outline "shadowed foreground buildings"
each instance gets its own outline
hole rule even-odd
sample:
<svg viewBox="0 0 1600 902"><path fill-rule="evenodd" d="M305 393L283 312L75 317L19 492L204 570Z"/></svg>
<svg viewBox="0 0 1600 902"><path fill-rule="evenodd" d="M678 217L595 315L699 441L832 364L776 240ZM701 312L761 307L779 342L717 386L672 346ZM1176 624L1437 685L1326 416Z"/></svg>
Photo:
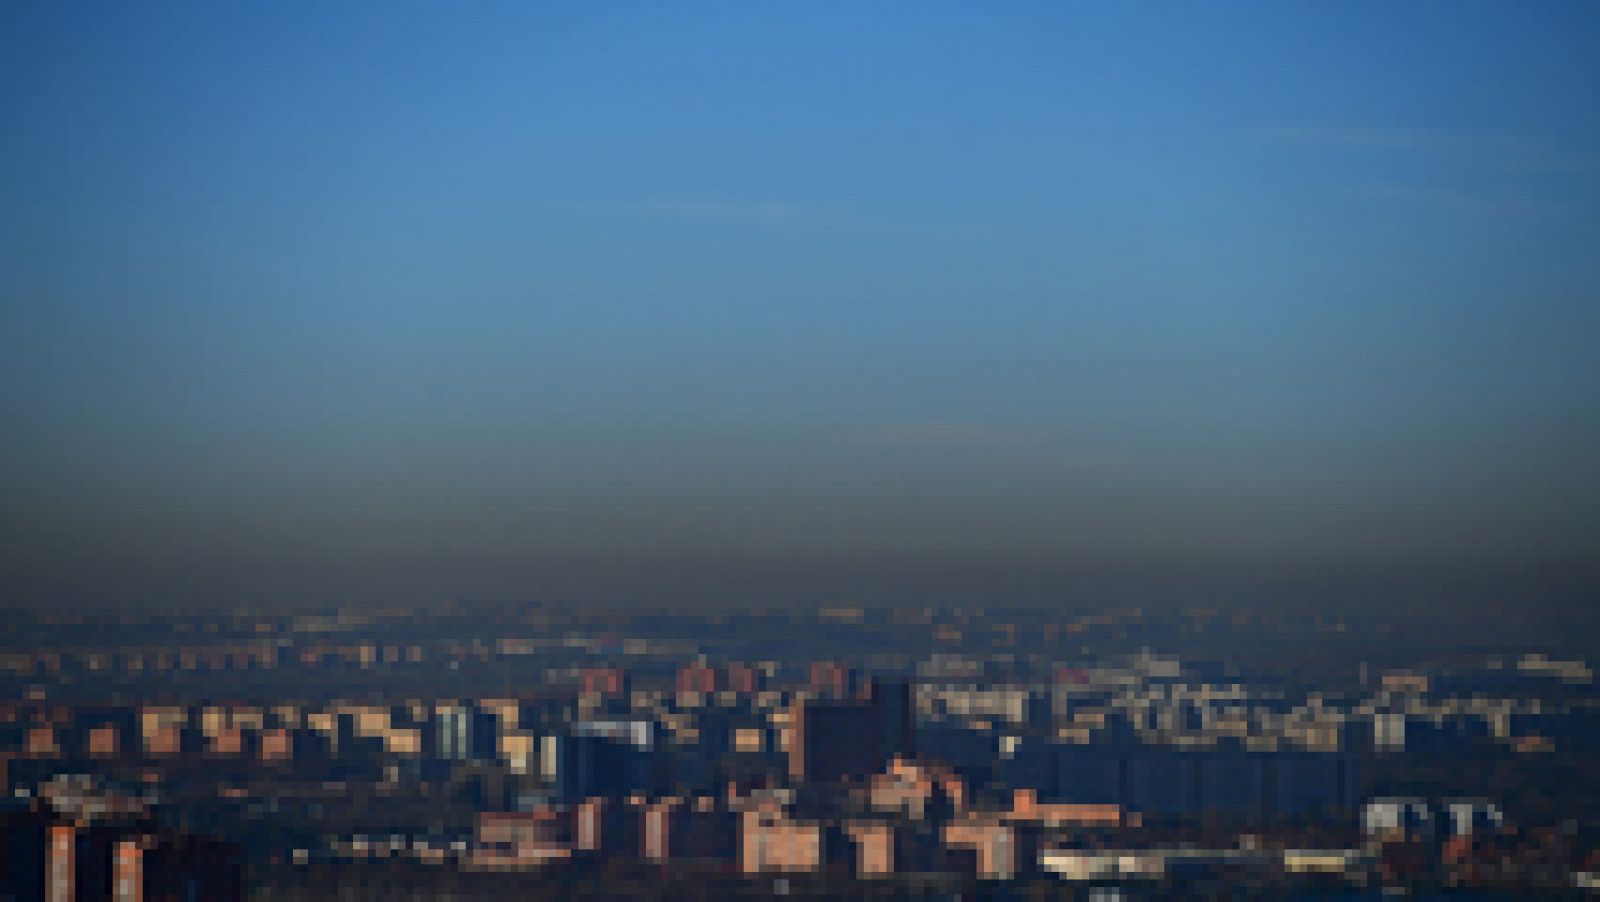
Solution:
<svg viewBox="0 0 1600 902"><path fill-rule="evenodd" d="M79 902L83 900L126 902L188 902L192 900L235 900L243 898L243 851L233 843L163 828L149 808L138 800L102 793L85 784L57 783L42 798L0 813L0 898L17 902Z"/></svg>

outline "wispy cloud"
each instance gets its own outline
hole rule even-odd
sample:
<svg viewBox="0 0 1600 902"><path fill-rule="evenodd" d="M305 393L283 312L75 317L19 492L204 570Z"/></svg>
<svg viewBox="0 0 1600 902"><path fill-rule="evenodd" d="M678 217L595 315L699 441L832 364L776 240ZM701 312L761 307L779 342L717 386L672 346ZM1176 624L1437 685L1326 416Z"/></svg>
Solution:
<svg viewBox="0 0 1600 902"><path fill-rule="evenodd" d="M670 221L694 221L737 225L799 226L842 230L862 234L901 233L910 232L936 239L971 240L993 236L997 224L993 221L973 218L866 212L832 204L766 200L722 199L623 199L544 204L539 208L549 213L624 217Z"/></svg>
<svg viewBox="0 0 1600 902"><path fill-rule="evenodd" d="M1016 431L998 428L985 424L961 421L912 421L883 424L865 431L858 438L861 443L879 445L965 446L1012 444L1022 440L1022 436Z"/></svg>
<svg viewBox="0 0 1600 902"><path fill-rule="evenodd" d="M1542 135L1484 131L1315 124L1285 124L1268 127L1263 131L1269 139L1283 143L1379 152L1455 156L1469 158L1501 168L1544 171L1588 171L1596 168L1596 157L1581 152L1554 138Z"/></svg>
<svg viewBox="0 0 1600 902"><path fill-rule="evenodd" d="M819 211L805 205L790 202L749 200L625 200L546 205L545 209L555 212L743 222L788 222L816 216Z"/></svg>
<svg viewBox="0 0 1600 902"><path fill-rule="evenodd" d="M1462 213L1506 215L1548 215L1563 213L1568 208L1557 201L1539 198L1517 192L1394 183L1370 183L1351 187L1345 193L1354 197L1369 199L1385 199L1443 207Z"/></svg>

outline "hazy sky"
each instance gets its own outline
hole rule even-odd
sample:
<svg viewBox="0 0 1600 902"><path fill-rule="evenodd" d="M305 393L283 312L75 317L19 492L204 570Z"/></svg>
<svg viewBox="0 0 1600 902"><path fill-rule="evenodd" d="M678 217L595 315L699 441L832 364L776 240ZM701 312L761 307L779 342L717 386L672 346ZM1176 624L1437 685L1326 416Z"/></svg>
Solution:
<svg viewBox="0 0 1600 902"><path fill-rule="evenodd" d="M614 573L657 561L788 561L795 570L841 561L1123 562L1133 568L1207 563L1573 561L1600 555L1600 13L1596 3L625 4L621 3L65 3L0 0L0 475L5 603L535 597L549 571Z"/></svg>

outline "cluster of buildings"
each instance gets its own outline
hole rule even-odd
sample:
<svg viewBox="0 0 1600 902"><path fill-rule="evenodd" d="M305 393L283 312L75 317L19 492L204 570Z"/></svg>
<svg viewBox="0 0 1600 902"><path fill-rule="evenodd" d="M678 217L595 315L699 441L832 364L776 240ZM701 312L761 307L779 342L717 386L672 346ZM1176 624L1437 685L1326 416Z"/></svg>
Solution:
<svg viewBox="0 0 1600 902"><path fill-rule="evenodd" d="M1567 885L1592 869L1588 828L1516 823L1504 798L1476 802L1427 788L1440 771L1475 762L1561 762L1596 746L1591 673L1581 662L1529 654L1500 658L1498 666L1367 669L1341 680L1286 684L1149 651L1061 654L1061 643L1132 629L1129 617L1090 618L1031 631L965 614L874 618L849 610L758 643L749 624L641 623L635 636L614 628L517 630L517 637L435 635L402 617L296 618L284 637L249 620L191 631L199 649L12 649L0 657L0 683L14 689L0 705L0 784L10 799L6 867L28 858L58 826L112 839L74 840L73 886L106 886L119 866L142 881L219 880L222 872L407 860L461 873L589 873L621 863L661 872L757 879L814 878L1099 881L1450 881L1516 883L1538 864L1540 879ZM151 820L63 806L59 774L89 773L144 788L197 817L185 828L234 838L235 847L160 828ZM127 680L152 671L173 675L166 686ZM232 863L201 875L207 856ZM872 650L883 637L900 637L886 654Z"/></svg>

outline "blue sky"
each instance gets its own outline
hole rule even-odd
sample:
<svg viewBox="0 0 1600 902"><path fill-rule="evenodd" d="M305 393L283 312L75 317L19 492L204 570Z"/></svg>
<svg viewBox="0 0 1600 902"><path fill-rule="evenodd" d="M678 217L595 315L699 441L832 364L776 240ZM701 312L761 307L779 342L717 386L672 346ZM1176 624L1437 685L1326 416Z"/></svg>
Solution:
<svg viewBox="0 0 1600 902"><path fill-rule="evenodd" d="M844 4L7 4L0 7L0 398L13 551L42 593L83 591L68 562L113 558L167 586L179 560L256 561L286 572L426 555L470 561L601 555L996 555L1038 559L1572 558L1600 551L1600 357L1591 348L1600 323L1600 14L1592 3Z"/></svg>

